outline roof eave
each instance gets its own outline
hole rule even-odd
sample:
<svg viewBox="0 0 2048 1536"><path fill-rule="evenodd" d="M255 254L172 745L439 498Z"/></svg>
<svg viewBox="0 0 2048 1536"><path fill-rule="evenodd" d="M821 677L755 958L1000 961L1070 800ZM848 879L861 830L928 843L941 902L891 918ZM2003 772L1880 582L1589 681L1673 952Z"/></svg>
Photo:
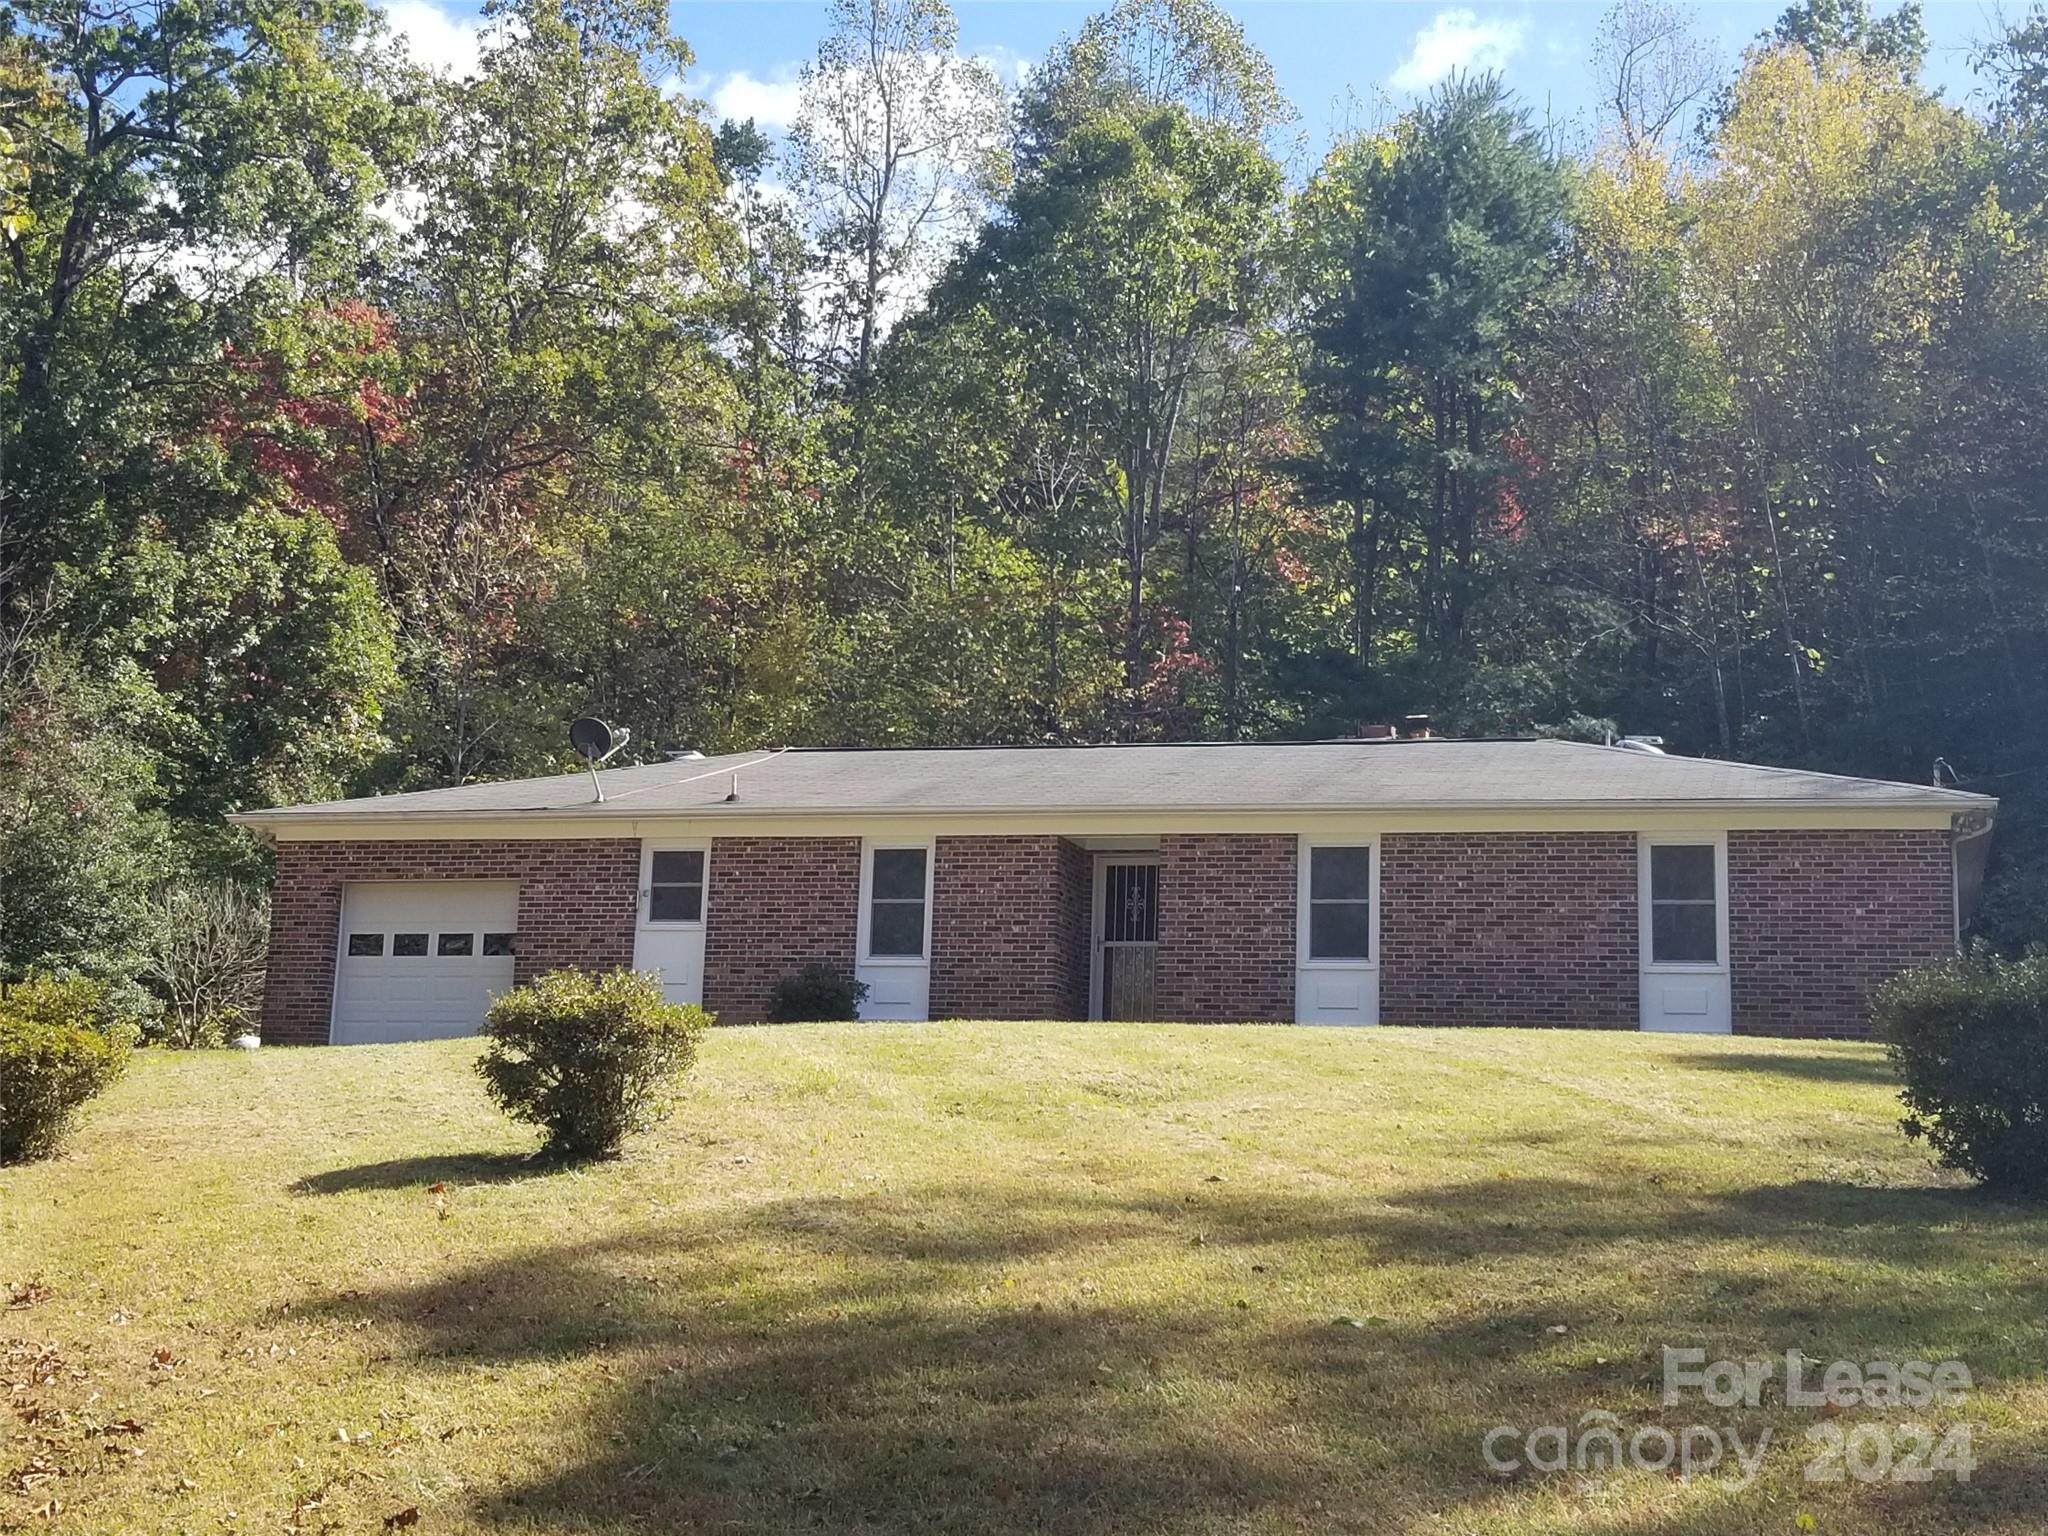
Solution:
<svg viewBox="0 0 2048 1536"><path fill-rule="evenodd" d="M332 822L351 825L551 818L631 821L702 816L800 818L864 817L928 819L953 816L1030 817L1057 818L1180 811L1203 816L1352 814L1478 814L1611 812L1620 809L1689 814L1776 809L1806 811L1989 810L1998 806L1996 797L1942 789L1912 798L1878 801L1860 797L1763 799L1759 798L1422 802L1396 805L1379 802L1341 804L1091 805L1075 804L1052 807L1024 805L894 806L758 806L717 802L681 807L624 806L601 801L560 807L510 807L335 810L290 807L230 813L228 821L251 830Z"/></svg>

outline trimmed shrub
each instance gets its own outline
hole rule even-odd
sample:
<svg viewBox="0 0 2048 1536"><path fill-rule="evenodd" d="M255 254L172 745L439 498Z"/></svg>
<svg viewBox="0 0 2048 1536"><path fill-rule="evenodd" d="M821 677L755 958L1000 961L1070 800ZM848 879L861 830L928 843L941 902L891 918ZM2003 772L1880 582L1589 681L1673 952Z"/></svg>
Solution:
<svg viewBox="0 0 2048 1536"><path fill-rule="evenodd" d="M700 1008L666 1002L659 982L648 974L624 970L598 975L562 969L499 996L488 1012L484 1033L491 1042L477 1065L492 1097L510 1116L542 1127L547 1151L564 1156L591 1157L615 1154L627 1134L647 1128L668 1115L673 1086L694 1061L702 1034L712 1018Z"/></svg>
<svg viewBox="0 0 2048 1536"><path fill-rule="evenodd" d="M769 1015L771 1021L779 1023L854 1020L869 991L867 984L827 963L814 962L780 978L774 988Z"/></svg>
<svg viewBox="0 0 2048 1536"><path fill-rule="evenodd" d="M127 1062L131 1042L120 1028L106 1025L103 1015L109 989L104 982L33 974L0 997L0 1164L44 1156L56 1149L80 1106L118 1079Z"/></svg>
<svg viewBox="0 0 2048 1536"><path fill-rule="evenodd" d="M2048 1194L2048 949L2037 949L2012 962L1982 950L1897 976L1881 988L1873 1001L1878 1031L1905 1086L1901 1096L1909 1112L1901 1127L1909 1137L1928 1140L1942 1164L1962 1171L1991 1187L2014 1193Z"/></svg>

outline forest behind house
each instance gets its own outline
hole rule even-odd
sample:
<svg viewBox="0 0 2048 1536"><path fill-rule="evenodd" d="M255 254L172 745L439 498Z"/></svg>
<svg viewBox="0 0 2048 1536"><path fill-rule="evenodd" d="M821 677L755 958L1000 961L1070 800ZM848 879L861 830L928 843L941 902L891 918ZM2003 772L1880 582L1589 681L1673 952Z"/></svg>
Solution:
<svg viewBox="0 0 2048 1536"><path fill-rule="evenodd" d="M682 87L691 54L659 3L493 0L479 70L454 79L417 68L359 0L10 0L0 36L0 979L45 966L107 977L203 1033L195 976L260 941L264 850L222 820L238 808L563 770L568 719L590 713L633 729L627 761L773 745L1311 739L1423 712L1452 735L1659 733L1674 751L1982 789L2004 801L1978 935L2006 950L2048 936L2048 15L1987 34L1966 102L1927 90L1918 10L1802 0L1738 59L1715 56L1667 0L1618 0L1592 62L1605 103L1596 122L1542 124L1492 76L1454 76L1409 110L1360 104L1333 143L1310 133L1237 23L1205 0L1118 0L1016 82L960 51L945 0L839 0L786 135L711 117Z"/></svg>

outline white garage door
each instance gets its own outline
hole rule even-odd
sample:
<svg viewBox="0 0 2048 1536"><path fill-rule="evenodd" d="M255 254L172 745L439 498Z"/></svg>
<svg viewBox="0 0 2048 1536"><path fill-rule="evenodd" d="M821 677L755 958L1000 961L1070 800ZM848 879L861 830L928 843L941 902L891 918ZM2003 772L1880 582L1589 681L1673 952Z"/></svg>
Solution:
<svg viewBox="0 0 2048 1536"><path fill-rule="evenodd" d="M508 882L423 881L350 883L345 889L331 1038L335 1044L390 1042L466 1035L479 1031L492 998L513 986L518 885Z"/></svg>

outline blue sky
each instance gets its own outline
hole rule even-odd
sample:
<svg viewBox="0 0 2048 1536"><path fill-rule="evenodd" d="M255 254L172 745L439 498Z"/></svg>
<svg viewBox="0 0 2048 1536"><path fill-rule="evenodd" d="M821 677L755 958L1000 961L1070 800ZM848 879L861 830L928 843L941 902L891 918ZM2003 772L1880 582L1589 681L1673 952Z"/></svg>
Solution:
<svg viewBox="0 0 2048 1536"><path fill-rule="evenodd" d="M1439 3L1411 0L1225 0L1252 40L1272 61L1282 87L1298 109L1305 150L1315 153L1345 126L1373 123L1387 105L1397 110L1453 66L1499 69L1537 117L1567 129L1590 120L1593 81L1588 62L1608 0L1546 0L1521 4ZM750 115L774 127L794 109L794 77L827 23L828 8L817 0L679 0L674 9L677 29L698 56L687 85L721 114ZM1080 25L1098 5L1067 0L956 0L963 52L985 54L1010 79ZM1997 30L1991 0L1933 0L1925 8L1931 43L1927 77L1953 100L1966 100L1975 89L1968 62L1972 46ZM470 46L472 9L456 0L399 0L387 7L422 57L459 64ZM1697 27L1730 60L1778 15L1786 0L1725 0L1695 6Z"/></svg>

